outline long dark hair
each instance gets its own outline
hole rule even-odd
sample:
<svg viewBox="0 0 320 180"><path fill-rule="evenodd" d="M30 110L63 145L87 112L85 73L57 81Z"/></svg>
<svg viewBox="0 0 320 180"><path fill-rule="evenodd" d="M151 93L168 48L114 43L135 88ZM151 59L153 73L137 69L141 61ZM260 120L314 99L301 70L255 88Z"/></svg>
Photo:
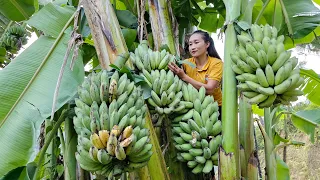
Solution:
<svg viewBox="0 0 320 180"><path fill-rule="evenodd" d="M210 43L209 47L207 49L208 55L212 57L217 58L221 60L221 59L215 48L213 39L210 36L207 32L201 30L197 30L192 33L193 34L188 35L188 37L186 41L185 42L185 51L188 52L189 52L189 42L188 42L190 37L194 34L200 34L205 42L206 43Z"/></svg>

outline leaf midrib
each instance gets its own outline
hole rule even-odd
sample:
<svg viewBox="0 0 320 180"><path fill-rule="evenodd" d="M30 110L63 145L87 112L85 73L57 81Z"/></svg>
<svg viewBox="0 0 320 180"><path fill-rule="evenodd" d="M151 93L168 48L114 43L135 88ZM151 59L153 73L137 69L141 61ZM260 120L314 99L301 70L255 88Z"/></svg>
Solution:
<svg viewBox="0 0 320 180"><path fill-rule="evenodd" d="M10 0L10 1L19 11L24 17L26 19L28 19L28 15L19 4L19 3L16 2L16 0Z"/></svg>
<svg viewBox="0 0 320 180"><path fill-rule="evenodd" d="M42 68L45 64L60 41L63 35L65 30L67 29L69 25L72 21L76 13L76 11L70 18L66 24L60 32L59 35L54 42L49 51L40 65L27 85L23 91L20 95L18 99L16 100L14 104L10 109L6 116L5 117L0 123L0 128L1 128L8 118L17 105L30 87L33 82L40 72Z"/></svg>

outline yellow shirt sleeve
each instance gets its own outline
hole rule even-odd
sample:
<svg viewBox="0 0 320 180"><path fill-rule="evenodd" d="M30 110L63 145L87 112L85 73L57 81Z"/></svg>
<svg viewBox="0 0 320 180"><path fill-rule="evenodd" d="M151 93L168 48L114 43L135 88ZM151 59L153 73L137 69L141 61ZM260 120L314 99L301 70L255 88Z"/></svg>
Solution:
<svg viewBox="0 0 320 180"><path fill-rule="evenodd" d="M208 68L208 71L206 72L210 73L208 75L208 79L213 80L215 80L221 82L222 78L223 70L223 62L221 60L214 58L212 59L214 59L212 63Z"/></svg>

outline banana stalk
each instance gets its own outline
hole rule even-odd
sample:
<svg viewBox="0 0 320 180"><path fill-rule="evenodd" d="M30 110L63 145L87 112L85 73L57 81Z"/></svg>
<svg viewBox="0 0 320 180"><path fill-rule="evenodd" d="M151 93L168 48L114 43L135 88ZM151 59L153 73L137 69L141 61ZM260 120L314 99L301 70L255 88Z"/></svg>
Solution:
<svg viewBox="0 0 320 180"><path fill-rule="evenodd" d="M241 176L245 178L247 177L247 167L251 154L253 154L254 150L253 126L252 111L252 107L247 102L247 98L241 95L240 97L240 101L239 105L240 110L239 114L240 118L239 117L240 125L240 129L239 133L240 139L240 144L244 149L244 159L241 158Z"/></svg>
<svg viewBox="0 0 320 180"><path fill-rule="evenodd" d="M239 117L240 129L239 133L240 141L240 147L244 148L240 150L241 154L240 158L241 168L241 177L248 179L258 179L258 163L255 150L254 149L254 128L252 114L252 106L248 103L248 99L241 95L240 94L239 103L240 107L239 108L239 113L240 119ZM252 14L253 6L257 0L242 0L241 3L241 11L243 15L242 20L248 22L246 23L251 24L252 20Z"/></svg>
<svg viewBox="0 0 320 180"><path fill-rule="evenodd" d="M230 53L235 51L236 43L236 34L233 23L227 25L225 40L225 47L223 77L223 94L222 117L222 132L223 136L222 147L219 154L220 157L219 174L220 179L240 179L240 172L239 168L240 164L239 157L239 142L238 137L237 98L237 92L235 75L231 67L231 62ZM234 11L241 9L238 3L238 7ZM233 2L237 5L237 0ZM225 1L226 8L230 1L227 5ZM228 7L227 9L227 15L228 13ZM231 17L226 18L230 19Z"/></svg>
<svg viewBox="0 0 320 180"><path fill-rule="evenodd" d="M56 135L57 132L60 126L65 119L67 115L67 111L65 108L61 113L60 117L59 118L50 132L50 133L46 139L46 141L44 145L41 150L38 161L36 170L35 171L33 178L33 180L37 180L39 177L39 169L42 165L42 161L44 160L47 149L51 143L51 142Z"/></svg>
<svg viewBox="0 0 320 180"><path fill-rule="evenodd" d="M56 169L57 165L57 159L56 150L58 145L57 138L57 131L54 135L54 136L51 142L50 152L49 152L51 156L50 161L50 165L54 171L50 173L50 179L56 179L57 177L57 173Z"/></svg>
<svg viewBox="0 0 320 180"><path fill-rule="evenodd" d="M164 118L164 127L166 127L166 135L167 139L165 143L165 146L169 145L168 146L165 154L165 158L167 165L170 169L169 171L171 172L170 175L170 179L183 180L188 178L185 175L182 163L176 160L177 152L177 151L173 143L173 133L170 127L171 127L170 121L167 117L165 120Z"/></svg>
<svg viewBox="0 0 320 180"><path fill-rule="evenodd" d="M92 36L97 53L100 64L103 69L109 69L109 65L114 63L116 59L117 55L124 53L128 51L124 38L121 31L120 26L112 6L109 0L84 0L82 2L84 9L91 31ZM130 62L129 66L133 66Z"/></svg>
<svg viewBox="0 0 320 180"><path fill-rule="evenodd" d="M172 13L171 6L171 2L167 0L148 0L150 19L152 30L153 37L155 46L155 50L159 51L162 45L167 45L172 55L173 54L178 54L179 52L178 39L175 39L175 33L173 30L177 31L176 28L177 28L175 19L172 17L174 17Z"/></svg>
<svg viewBox="0 0 320 180"><path fill-rule="evenodd" d="M65 133L65 143L64 160L64 165L65 169L64 174L64 178L67 180L75 180L77 179L76 174L76 170L77 162L75 156L76 149L77 143L77 135L74 129L74 127L72 119L66 118L65 125L65 129L64 127Z"/></svg>
<svg viewBox="0 0 320 180"><path fill-rule="evenodd" d="M165 163L157 136L153 126L151 118L149 113L147 113L146 121L146 125L150 132L150 141L152 144L152 151L154 152L150 159L148 163L149 176L153 179L169 180L170 179L169 175L167 171L166 163Z"/></svg>
<svg viewBox="0 0 320 180"><path fill-rule="evenodd" d="M266 178L271 180L276 179L276 168L277 166L276 161L275 154L273 150L274 148L273 139L274 139L272 131L272 119L270 111L270 108L265 108L264 111L264 117L265 133L264 137L265 141L265 154L266 172ZM259 129L262 131L262 128Z"/></svg>

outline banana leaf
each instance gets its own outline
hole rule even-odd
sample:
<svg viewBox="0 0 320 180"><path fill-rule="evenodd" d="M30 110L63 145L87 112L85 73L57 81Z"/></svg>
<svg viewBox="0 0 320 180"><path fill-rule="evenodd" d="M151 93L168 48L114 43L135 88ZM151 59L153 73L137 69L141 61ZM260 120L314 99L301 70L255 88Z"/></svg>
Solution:
<svg viewBox="0 0 320 180"><path fill-rule="evenodd" d="M38 10L38 1L36 0L0 0L0 13L2 13L8 18L11 20L16 21L20 21L25 20L32 16L33 13Z"/></svg>
<svg viewBox="0 0 320 180"><path fill-rule="evenodd" d="M2 147L0 151L0 178L11 170L21 166L25 166L28 162L32 162L37 152L36 144L40 131L40 124L50 115L52 107L53 96L59 73L67 46L68 40L71 34L62 34L62 38L58 40L51 37L42 36L38 39L18 56L7 66L0 72L0 140ZM57 110L75 95L78 85L83 81L84 72L81 54L75 64L73 72L69 68L65 68L65 72L63 76L56 107ZM56 23L56 21L47 21L48 25L52 23ZM69 67L70 58L66 66ZM61 29L56 29L56 31L61 31Z"/></svg>

